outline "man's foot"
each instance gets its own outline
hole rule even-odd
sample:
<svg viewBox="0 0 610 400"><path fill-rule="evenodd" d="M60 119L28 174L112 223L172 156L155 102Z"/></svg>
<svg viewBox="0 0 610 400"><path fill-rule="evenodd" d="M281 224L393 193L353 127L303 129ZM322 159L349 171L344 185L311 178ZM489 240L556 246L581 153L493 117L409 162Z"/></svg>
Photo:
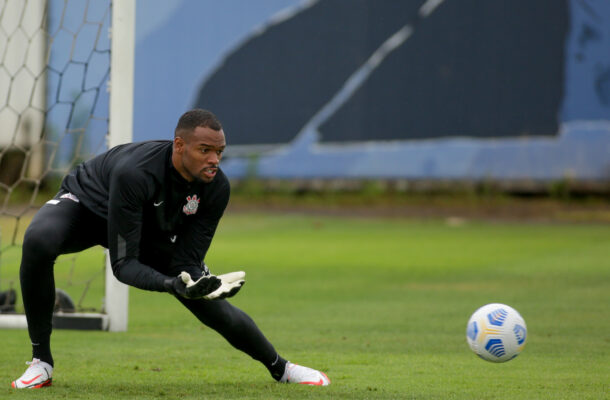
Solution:
<svg viewBox="0 0 610 400"><path fill-rule="evenodd" d="M31 362L26 362L29 366L23 375L19 378L11 383L11 387L20 389L25 388L40 388L52 385L52 377L53 367L49 364L38 359L34 358Z"/></svg>
<svg viewBox="0 0 610 400"><path fill-rule="evenodd" d="M320 386L326 386L331 383L330 379L322 372L310 368L287 362L284 374L280 380L283 383L295 383Z"/></svg>

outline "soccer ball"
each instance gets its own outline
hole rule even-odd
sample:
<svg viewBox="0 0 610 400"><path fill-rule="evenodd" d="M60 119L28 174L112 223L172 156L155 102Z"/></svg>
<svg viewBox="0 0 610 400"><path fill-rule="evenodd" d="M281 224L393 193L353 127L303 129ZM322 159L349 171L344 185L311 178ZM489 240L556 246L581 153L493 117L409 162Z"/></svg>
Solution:
<svg viewBox="0 0 610 400"><path fill-rule="evenodd" d="M497 303L492 303L481 307L474 312L470 318L467 325L466 334L467 341L473 352L483 359L492 362L506 362L516 357L523 349L526 343L527 333L527 328L524 320L516 310L509 306Z"/></svg>

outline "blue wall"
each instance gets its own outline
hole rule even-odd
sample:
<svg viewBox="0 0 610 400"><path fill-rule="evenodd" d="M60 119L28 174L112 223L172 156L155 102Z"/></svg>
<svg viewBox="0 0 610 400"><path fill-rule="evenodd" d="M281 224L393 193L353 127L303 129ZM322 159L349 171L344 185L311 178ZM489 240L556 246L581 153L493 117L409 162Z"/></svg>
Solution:
<svg viewBox="0 0 610 400"><path fill-rule="evenodd" d="M425 0L406 0L401 2L349 1L327 0L313 1L281 0L244 1L140 0L137 4L134 141L172 137L177 117L192 107L206 107L217 113L223 122L229 146L223 168L231 178L246 175L248 160L240 155L259 151L258 174L264 177L303 178L328 177L380 177L442 179L475 179L479 178L552 180L564 178L605 180L610 178L610 3L603 0L539 1L534 8L526 1L495 0L482 3L474 1L442 2L428 15L419 11ZM514 15L510 24L501 24L500 15Z"/></svg>

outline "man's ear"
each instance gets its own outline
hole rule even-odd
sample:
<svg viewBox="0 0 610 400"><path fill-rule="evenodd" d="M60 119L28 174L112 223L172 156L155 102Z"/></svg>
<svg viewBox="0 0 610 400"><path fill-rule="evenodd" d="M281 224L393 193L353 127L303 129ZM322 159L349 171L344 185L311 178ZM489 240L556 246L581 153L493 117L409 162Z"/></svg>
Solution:
<svg viewBox="0 0 610 400"><path fill-rule="evenodd" d="M174 138L173 145L174 151L180 154L184 151L185 143L184 139L182 137L178 136Z"/></svg>

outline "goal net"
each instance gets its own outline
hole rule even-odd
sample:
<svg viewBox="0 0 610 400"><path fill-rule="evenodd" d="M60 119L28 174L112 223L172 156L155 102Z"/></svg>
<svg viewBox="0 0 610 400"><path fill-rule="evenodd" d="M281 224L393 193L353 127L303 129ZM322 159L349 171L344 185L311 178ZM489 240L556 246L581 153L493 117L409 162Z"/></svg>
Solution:
<svg viewBox="0 0 610 400"><path fill-rule="evenodd" d="M122 0L113 5L111 0L0 0L0 327L26 327L20 294L19 271L23 235L36 210L55 194L63 177L73 166L98 154L110 146L131 140L131 114L133 54L134 0ZM60 328L126 330L127 324L127 290L109 272L106 252L100 246L75 255L61 256L55 264L55 280L57 291L53 326Z"/></svg>

